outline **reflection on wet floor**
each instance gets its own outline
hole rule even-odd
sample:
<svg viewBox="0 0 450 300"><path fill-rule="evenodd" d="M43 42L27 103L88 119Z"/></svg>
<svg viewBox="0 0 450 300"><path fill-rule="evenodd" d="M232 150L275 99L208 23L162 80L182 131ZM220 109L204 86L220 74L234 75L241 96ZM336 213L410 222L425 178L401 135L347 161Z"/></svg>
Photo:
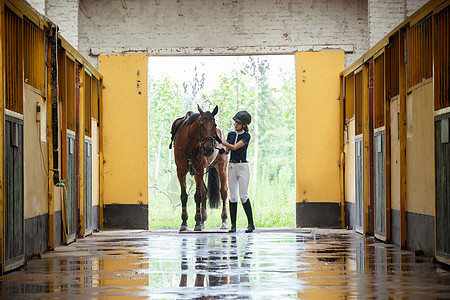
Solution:
<svg viewBox="0 0 450 300"><path fill-rule="evenodd" d="M380 298L450 298L450 273L447 268L427 258L415 256L412 252L404 251L393 245L378 243L371 238L343 230L267 229L252 234L204 233L190 233L180 234L174 230L130 231L112 231L98 233L52 252L46 253L42 258L29 261L25 267L0 277L0 298L20 297L41 298L105 298L194 299L217 298L239 298L276 299L293 297L325 299Z"/></svg>

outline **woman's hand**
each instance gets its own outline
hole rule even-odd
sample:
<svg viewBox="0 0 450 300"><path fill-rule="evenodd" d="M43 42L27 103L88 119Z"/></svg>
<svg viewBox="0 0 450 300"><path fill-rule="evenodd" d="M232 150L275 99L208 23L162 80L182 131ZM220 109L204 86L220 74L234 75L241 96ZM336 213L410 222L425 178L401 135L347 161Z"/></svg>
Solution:
<svg viewBox="0 0 450 300"><path fill-rule="evenodd" d="M245 143L241 140L236 144L234 145L227 143L229 142L222 142L222 146L223 145L229 149L227 150L231 150L234 151L239 149L243 147L244 145L245 147Z"/></svg>
<svg viewBox="0 0 450 300"><path fill-rule="evenodd" d="M217 132L214 137L215 140L220 144L222 144L222 141L217 134Z"/></svg>

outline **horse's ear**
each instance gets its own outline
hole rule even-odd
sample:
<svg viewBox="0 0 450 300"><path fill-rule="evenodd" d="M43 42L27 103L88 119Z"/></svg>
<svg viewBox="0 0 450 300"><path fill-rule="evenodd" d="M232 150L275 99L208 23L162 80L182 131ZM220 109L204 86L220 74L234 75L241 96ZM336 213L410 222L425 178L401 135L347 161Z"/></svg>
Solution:
<svg viewBox="0 0 450 300"><path fill-rule="evenodd" d="M218 110L218 106L216 105L212 113L213 117L214 116L217 114Z"/></svg>
<svg viewBox="0 0 450 300"><path fill-rule="evenodd" d="M203 115L204 113L202 109L201 109L199 105L197 105L198 109L198 110L200 113L200 115Z"/></svg>

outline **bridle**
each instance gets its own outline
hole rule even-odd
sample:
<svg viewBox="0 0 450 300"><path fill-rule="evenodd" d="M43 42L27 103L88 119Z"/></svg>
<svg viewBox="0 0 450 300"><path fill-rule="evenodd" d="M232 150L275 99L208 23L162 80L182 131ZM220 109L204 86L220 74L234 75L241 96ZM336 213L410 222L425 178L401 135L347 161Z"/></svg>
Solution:
<svg viewBox="0 0 450 300"><path fill-rule="evenodd" d="M205 146L208 141L211 141L211 144L213 149L216 148L216 141L213 136L207 136L202 138L201 130L202 124L199 124L198 130L198 134L200 147L203 153L207 150L206 146Z"/></svg>

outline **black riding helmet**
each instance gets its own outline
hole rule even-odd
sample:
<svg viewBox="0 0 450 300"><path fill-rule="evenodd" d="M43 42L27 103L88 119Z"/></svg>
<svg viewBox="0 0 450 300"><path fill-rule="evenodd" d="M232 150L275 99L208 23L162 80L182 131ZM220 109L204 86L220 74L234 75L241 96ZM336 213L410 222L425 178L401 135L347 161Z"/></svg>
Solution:
<svg viewBox="0 0 450 300"><path fill-rule="evenodd" d="M246 111L239 111L233 118L234 121L247 125L249 125L251 122L251 115Z"/></svg>

